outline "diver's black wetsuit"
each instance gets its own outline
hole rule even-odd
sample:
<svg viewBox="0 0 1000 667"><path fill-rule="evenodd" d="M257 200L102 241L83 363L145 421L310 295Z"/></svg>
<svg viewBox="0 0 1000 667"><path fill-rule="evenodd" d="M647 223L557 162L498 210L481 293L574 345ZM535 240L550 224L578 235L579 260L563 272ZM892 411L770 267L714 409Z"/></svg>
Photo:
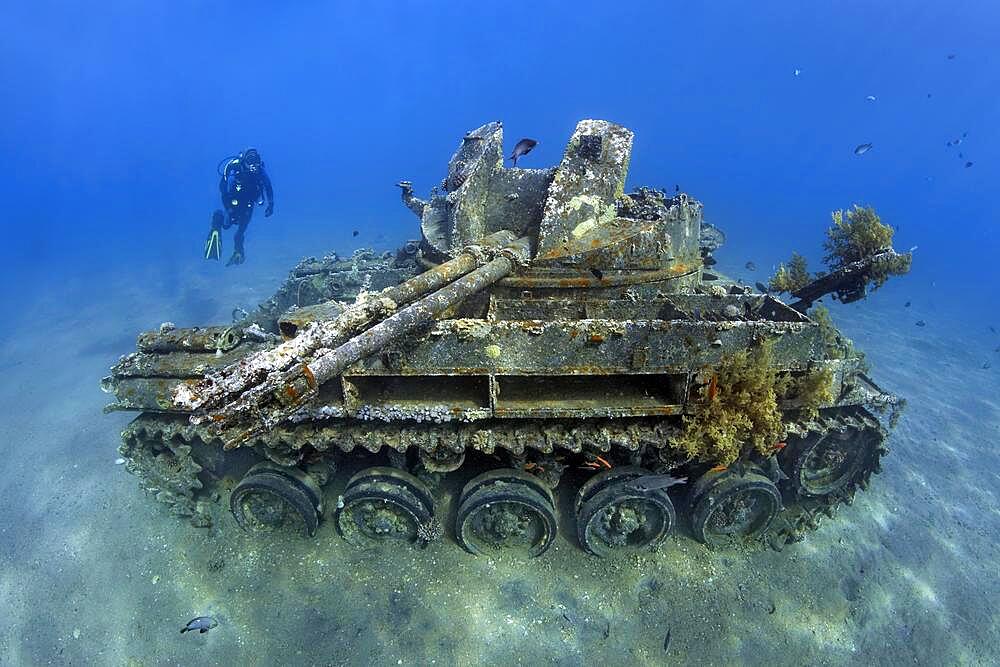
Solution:
<svg viewBox="0 0 1000 667"><path fill-rule="evenodd" d="M243 155L228 162L220 180L219 186L223 205L227 215L224 228L236 225L237 230L234 236L234 252L228 264L241 264L245 259L244 243L245 232L251 218L254 206L259 201L266 202L265 217L272 215L274 206L272 185L264 167L255 150L251 157L249 149Z"/></svg>

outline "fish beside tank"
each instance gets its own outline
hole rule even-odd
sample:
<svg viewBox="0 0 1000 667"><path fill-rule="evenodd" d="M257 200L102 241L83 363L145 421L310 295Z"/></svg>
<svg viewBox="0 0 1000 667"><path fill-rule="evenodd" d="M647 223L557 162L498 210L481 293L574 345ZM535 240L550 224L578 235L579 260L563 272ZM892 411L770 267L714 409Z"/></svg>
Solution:
<svg viewBox="0 0 1000 667"><path fill-rule="evenodd" d="M837 213L828 234L827 272L813 275L795 258L766 285L746 286L709 267L726 237L702 219L702 204L684 192L642 188L624 192L634 134L610 121L579 122L558 166L536 169L504 166L502 123L488 123L464 135L439 189L425 201L407 180L399 183L403 202L419 219L419 239L382 256L367 251L300 262L273 298L226 326L184 329L168 325L140 335L136 351L119 360L101 386L116 397L108 409L140 412L122 433L120 456L145 489L196 525L209 525L227 506L236 524L253 533L292 530L311 536L327 521L352 545L421 545L449 535L474 555L508 549L538 557L551 546L562 524L590 554L606 556L655 547L679 530L714 548L765 540L777 549L796 541L871 482L902 401L873 382L863 357L834 327L828 310L811 305L824 294L848 303L909 269L911 255L892 249L892 232L870 208ZM569 518L557 516L558 493L572 493ZM514 161L535 146L521 141L510 156Z"/></svg>

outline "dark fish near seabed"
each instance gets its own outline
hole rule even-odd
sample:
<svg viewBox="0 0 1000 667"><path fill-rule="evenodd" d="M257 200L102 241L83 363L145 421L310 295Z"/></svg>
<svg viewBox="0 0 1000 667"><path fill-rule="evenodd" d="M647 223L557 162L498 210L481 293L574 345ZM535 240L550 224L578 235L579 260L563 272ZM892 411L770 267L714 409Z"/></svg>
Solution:
<svg viewBox="0 0 1000 667"><path fill-rule="evenodd" d="M513 166L516 167L517 161L518 158L527 154L537 145L537 141L529 138L523 138L516 144L510 157L513 162Z"/></svg>
<svg viewBox="0 0 1000 667"><path fill-rule="evenodd" d="M974 165L972 161L967 161L965 164L965 168L968 168Z"/></svg>
<svg viewBox="0 0 1000 667"><path fill-rule="evenodd" d="M663 646L663 651L665 652L669 650L671 639L671 629L668 628L664 641Z"/></svg>
<svg viewBox="0 0 1000 667"><path fill-rule="evenodd" d="M911 306L911 302L909 301L907 301L904 305L905 308L907 308Z"/></svg>
<svg viewBox="0 0 1000 667"><path fill-rule="evenodd" d="M769 460L769 477L776 483L784 480L788 480L789 478L786 473L782 470L775 457L771 457ZM783 445L780 449L784 449Z"/></svg>
<svg viewBox="0 0 1000 667"><path fill-rule="evenodd" d="M660 474L658 475L645 475L631 481L627 484L627 488L641 492L668 488L672 486L686 483L687 477L678 478L667 474Z"/></svg>
<svg viewBox="0 0 1000 667"><path fill-rule="evenodd" d="M755 282L755 287L762 293L768 293L769 291L767 286L760 282Z"/></svg>
<svg viewBox="0 0 1000 667"><path fill-rule="evenodd" d="M357 237L359 235L359 231L357 230L353 230L352 235L353 237Z"/></svg>
<svg viewBox="0 0 1000 667"><path fill-rule="evenodd" d="M981 368L985 370L990 368L991 367L991 363L989 361L985 361L987 362L984 362Z"/></svg>
<svg viewBox="0 0 1000 667"><path fill-rule="evenodd" d="M919 327L924 327L926 324L923 320L919 320L914 324Z"/></svg>
<svg viewBox="0 0 1000 667"><path fill-rule="evenodd" d="M747 261L745 265L745 269L752 271L756 271L757 268L754 262L750 261Z"/></svg>
<svg viewBox="0 0 1000 667"><path fill-rule="evenodd" d="M593 276L598 280L602 280L603 278L603 272L596 268L590 268L590 271Z"/></svg>
<svg viewBox="0 0 1000 667"><path fill-rule="evenodd" d="M180 631L181 634L190 631L198 630L199 634L204 634L209 630L218 626L218 622L214 618L206 616L199 616L188 622Z"/></svg>
<svg viewBox="0 0 1000 667"><path fill-rule="evenodd" d="M873 146L873 143L865 143L857 146L854 150L854 154L859 156L864 154L871 150Z"/></svg>

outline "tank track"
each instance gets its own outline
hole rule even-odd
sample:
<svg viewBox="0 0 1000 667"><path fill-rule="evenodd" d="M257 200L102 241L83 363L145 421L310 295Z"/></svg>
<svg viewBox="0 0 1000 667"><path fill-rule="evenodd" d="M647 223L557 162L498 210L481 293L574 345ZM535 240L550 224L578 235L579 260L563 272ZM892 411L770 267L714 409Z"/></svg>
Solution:
<svg viewBox="0 0 1000 667"><path fill-rule="evenodd" d="M319 454L360 450L375 454L387 446L390 453L415 449L442 459L474 450L489 455L504 451L516 460L530 456L532 452L548 456L560 450L576 454L584 452L605 453L616 447L635 454L652 449L661 449L678 427L667 420L651 419L631 421L604 419L586 423L566 424L533 420L511 420L471 423L414 424L404 426L359 420L283 425L249 442L249 447L276 464L290 466L312 462ZM224 444L207 428L190 424L187 416L144 412L123 430L119 452L126 460L126 469L138 478L142 487L169 506L172 513L191 518L196 526L210 520L199 495L204 486L202 477L213 473L206 469L206 459L221 458Z"/></svg>
<svg viewBox="0 0 1000 667"><path fill-rule="evenodd" d="M313 423L280 426L265 435L252 439L249 445L269 459L282 465L296 465L313 452L341 451L347 454L359 448L375 454L385 446L402 453L413 447L430 454L442 451L459 453L472 449L488 455L502 449L518 457L532 450L547 455L561 449L573 453L588 451L607 453L615 446L635 453L646 447L661 448L677 430L677 425L667 420L652 418L635 420L601 419L572 425L534 420L510 420L466 423L448 422L439 424L417 423L406 425L357 420L332 422L324 425ZM222 448L222 442L207 428L190 424L186 416L145 413L135 419L122 434L124 439L140 435L183 443L195 440Z"/></svg>
<svg viewBox="0 0 1000 667"><path fill-rule="evenodd" d="M469 448L490 455L504 450L513 460L523 461L533 453L549 455L559 452L605 454L616 448L634 454L635 459L655 451L664 468L671 468L671 450L663 445L679 429L676 423L664 419L620 420L608 419L570 425L557 422L540 423L534 420L506 420L502 422L419 424L404 426L358 421L285 425L251 442L252 449L273 462L285 466L309 464L326 453L348 453L358 449L375 454L384 448L397 457L411 448L440 457L449 453L462 454ZM196 527L211 524L207 498L201 498L205 476L218 477L210 459L222 457L222 441L204 427L192 425L185 415L146 413L136 418L123 432L119 452L126 460L126 469L140 479L140 485L169 507L173 514L189 518ZM823 517L832 517L839 505L852 503L857 490L865 490L872 475L881 471L880 458L888 451L884 443L888 433L875 416L861 408L831 410L815 419L789 423L788 438L803 438L837 431L872 429L880 439L852 481L836 492L822 497L801 496L789 488L783 489L789 506L779 515L768 539L775 550L803 539L807 533L818 528Z"/></svg>
<svg viewBox="0 0 1000 667"><path fill-rule="evenodd" d="M200 476L205 468L195 460L192 451L201 438L189 428L184 428L188 421L170 417L150 418L144 415L132 421L121 434L122 442L117 451L125 460L126 470L138 478L142 488L169 507L171 513L183 517L188 517L193 525L203 527L211 526L211 517L204 504L197 496L204 486Z"/></svg>
<svg viewBox="0 0 1000 667"><path fill-rule="evenodd" d="M818 529L823 518L832 518L839 506L852 504L857 492L866 490L873 475L881 472L881 458L889 452L885 442L889 432L875 416L862 407L831 411L811 420L791 423L788 428L788 437L804 438L814 436L822 436L834 431L870 429L877 434L878 440L871 454L863 463L853 480L837 491L826 496L816 497L805 496L792 490L785 490L795 503L783 511L769 534L770 546L779 551L786 545L803 540L808 533Z"/></svg>

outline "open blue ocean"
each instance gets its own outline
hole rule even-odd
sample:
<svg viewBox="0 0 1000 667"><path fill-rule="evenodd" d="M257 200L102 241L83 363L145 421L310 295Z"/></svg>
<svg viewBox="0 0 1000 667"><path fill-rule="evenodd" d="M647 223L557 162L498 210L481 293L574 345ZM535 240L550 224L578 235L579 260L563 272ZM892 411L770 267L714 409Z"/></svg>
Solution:
<svg viewBox="0 0 1000 667"><path fill-rule="evenodd" d="M42 2L0 6L0 458L0 665L336 665L997 664L1000 641L1000 273L997 204L1000 180L1000 5L987 2L517 2ZM642 443L682 426L683 396L715 401L725 370L647 371L661 356L673 365L732 346L727 327L681 355L668 348L729 312L710 300L739 293L737 320L773 296L786 341L806 327L768 281L795 251L822 272L832 211L872 206L913 268L851 304L822 299L836 327L864 353L871 381L907 404L894 429L827 405L803 439L868 427L887 431L878 476L849 470L835 486L836 512L810 508L806 539L771 549L762 527L757 545L709 549L699 538L696 479L756 474L785 506L828 496L796 481L794 429L771 452L679 463ZM461 250L482 242L500 209L526 224L502 223L512 239L527 233L533 254L509 265L489 303L466 297L394 340L414 342L439 320L470 318L421 347L368 350L315 390L309 365L276 403L337 393L335 406L269 424L288 436L236 449L276 469L258 473L257 496L311 507L304 538L241 530L241 512L274 513L258 499L236 509L251 459L223 459L223 449L163 394L281 342L276 318L288 308L337 298L339 309L297 319L297 328L455 257L496 267L503 253ZM724 232L725 244L696 258L726 286L630 291L642 252L666 253L641 229L629 249L588 255L574 279L599 291L556 289L569 261L545 266L540 248L570 257L570 243L619 243L592 231L621 201L546 245L548 221L571 219L601 196L603 169L616 169L626 192L655 187L666 207L700 201L702 220ZM671 502L677 513L653 546L602 559L587 551L583 484L595 471L611 480L629 465L643 470L625 483L640 523ZM369 482L374 493L434 498L388 518L371 505L359 531L404 531L416 546L357 548L339 517L354 510L350 477L369 465L408 472ZM665 320L677 338L643 338L616 363L614 336L632 337L638 323L557 341L549 331L578 306L580 322ZM554 542L539 557L470 546L463 527L504 533L548 529L538 503L552 508ZM477 515L468 480L499 463L548 487L531 491L512 478L482 482L496 494ZM239 330L235 353L215 337L206 346L173 334L211 325ZM260 337L238 322L281 293ZM673 231L670 279L692 275ZM608 445L596 446L564 434L585 421ZM617 143L619 125L632 139L623 163L610 166ZM528 333L501 339L496 320L520 320ZM400 181L411 185L423 222L400 202ZM141 332L155 332L130 367L121 368ZM484 178L509 189L472 201ZM642 303L667 303L675 315L643 315ZM322 283L334 257L346 283ZM452 355L480 371L445 372ZM559 204L559 187L591 194ZM749 499L731 511L735 515L765 511ZM383 303L380 319L416 300ZM579 357L545 366L579 342ZM593 163L570 173L573 150ZM241 411L244 426L264 414L255 406ZM313 345L314 356L348 339ZM479 344L475 364L460 350ZM816 371L803 356L795 372Z"/></svg>

